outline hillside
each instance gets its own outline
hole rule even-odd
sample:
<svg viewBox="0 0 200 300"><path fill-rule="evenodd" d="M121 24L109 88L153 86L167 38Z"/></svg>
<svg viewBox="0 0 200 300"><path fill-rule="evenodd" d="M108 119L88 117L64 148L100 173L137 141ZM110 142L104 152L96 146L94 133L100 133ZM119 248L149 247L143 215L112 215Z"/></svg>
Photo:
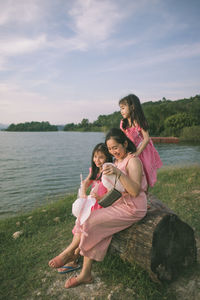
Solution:
<svg viewBox="0 0 200 300"><path fill-rule="evenodd" d="M142 106L147 120L149 124L149 131L151 136L179 136L182 128L187 127L196 126L200 125L200 95L196 95L195 97L188 98L172 101L164 98L161 100L154 102L151 101L143 103ZM84 119L78 124L70 123L65 125L64 131L106 131L110 128L114 127L118 127L121 119L121 115L119 111L108 115L101 115L91 124L88 119Z"/></svg>

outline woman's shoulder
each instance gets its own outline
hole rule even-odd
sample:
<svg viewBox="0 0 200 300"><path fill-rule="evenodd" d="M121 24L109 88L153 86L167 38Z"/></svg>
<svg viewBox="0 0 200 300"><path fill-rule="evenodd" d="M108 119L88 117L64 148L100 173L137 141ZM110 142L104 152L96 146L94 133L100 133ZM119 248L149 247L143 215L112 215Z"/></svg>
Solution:
<svg viewBox="0 0 200 300"><path fill-rule="evenodd" d="M138 167L136 166L141 166L142 163L139 157L134 156L134 155L133 153L129 153L127 159L127 166L130 165L128 166Z"/></svg>

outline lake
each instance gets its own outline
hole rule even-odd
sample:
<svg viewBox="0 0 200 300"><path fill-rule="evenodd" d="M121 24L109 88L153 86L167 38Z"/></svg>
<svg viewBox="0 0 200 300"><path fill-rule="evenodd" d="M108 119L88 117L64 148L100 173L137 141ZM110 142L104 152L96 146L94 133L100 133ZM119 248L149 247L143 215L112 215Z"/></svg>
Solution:
<svg viewBox="0 0 200 300"><path fill-rule="evenodd" d="M61 131L55 132L6 132L0 131L0 218L21 212L25 212L44 204L57 199L61 196L76 192L79 186L80 180L80 173L82 173L83 177L87 176L91 160L91 154L95 145L100 142L104 142L105 134L100 132L65 132ZM200 145L161 144L154 144L159 153L164 166L177 165L182 165L200 163Z"/></svg>

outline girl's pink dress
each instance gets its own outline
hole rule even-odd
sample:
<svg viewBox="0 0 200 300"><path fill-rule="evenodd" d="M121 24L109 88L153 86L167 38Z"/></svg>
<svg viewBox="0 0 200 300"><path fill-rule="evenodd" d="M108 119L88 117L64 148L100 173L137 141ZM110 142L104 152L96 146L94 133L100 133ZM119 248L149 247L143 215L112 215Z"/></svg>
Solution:
<svg viewBox="0 0 200 300"><path fill-rule="evenodd" d="M96 185L98 186L97 189L97 195L100 197L102 197L107 193L107 189L106 189L101 181L102 180L95 180L92 185L92 188L96 186ZM95 204L91 209L91 211L102 208L103 207L99 205L97 199Z"/></svg>
<svg viewBox="0 0 200 300"><path fill-rule="evenodd" d="M96 192L99 197L103 197L107 192L107 189L106 189L101 181L102 180L94 180L90 181L92 182L92 188L96 187L97 188L97 192ZM73 235L74 234L80 231L80 226L79 217L76 221L76 224L72 230ZM91 212L95 210L100 209L103 207L99 205L97 199L96 202L91 208Z"/></svg>
<svg viewBox="0 0 200 300"><path fill-rule="evenodd" d="M157 169L161 167L162 166L162 162L158 153L153 144L152 140L150 139L149 143L147 145L144 150L143 150L139 156L143 164L145 174L147 178L148 185L152 187L153 187L157 180ZM133 127L128 128L124 130L122 126L122 119L120 123L120 128L126 135L135 145L138 149L138 146L142 143L143 139L143 137L141 129L139 126Z"/></svg>
<svg viewBox="0 0 200 300"><path fill-rule="evenodd" d="M80 234L81 232L81 238L79 246L81 255L88 257L97 261L102 261L107 251L109 245L111 241L113 234L122 230L130 226L134 223L142 219L146 215L147 207L147 201L146 194L147 184L146 177L143 171L140 194L136 197L132 196L126 192L123 193L121 198L114 203L110 206L105 208L99 209L92 211L89 217L83 224L76 232ZM128 175L126 167L128 163L130 158L132 158L140 161L139 158L134 157L129 153L124 160L115 164L123 173Z"/></svg>

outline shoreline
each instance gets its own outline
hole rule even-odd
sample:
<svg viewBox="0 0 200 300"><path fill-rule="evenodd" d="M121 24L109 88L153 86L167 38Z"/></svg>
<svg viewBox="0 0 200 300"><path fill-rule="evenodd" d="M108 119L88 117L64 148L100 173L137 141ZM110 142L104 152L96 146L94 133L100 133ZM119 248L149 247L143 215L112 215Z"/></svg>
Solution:
<svg viewBox="0 0 200 300"><path fill-rule="evenodd" d="M177 137L151 137L151 138L154 144L155 143L176 143L176 144L180 142L180 139Z"/></svg>
<svg viewBox="0 0 200 300"><path fill-rule="evenodd" d="M49 205L53 205L58 202L61 201L66 198L73 198L75 199L77 195L77 191L75 189L75 191L65 194L55 196L50 202L43 203L41 206L39 205L23 211L20 210L20 211L13 213L3 212L1 213L0 211L0 222L7 219L10 219L23 216L30 214L39 209L39 210L44 208L44 209ZM185 164L179 165L180 164L174 165L169 165L163 166L159 169L158 170L158 174L164 172L171 170L171 171L175 170L188 169L195 167L196 167L200 168L200 163L196 162L198 163Z"/></svg>

